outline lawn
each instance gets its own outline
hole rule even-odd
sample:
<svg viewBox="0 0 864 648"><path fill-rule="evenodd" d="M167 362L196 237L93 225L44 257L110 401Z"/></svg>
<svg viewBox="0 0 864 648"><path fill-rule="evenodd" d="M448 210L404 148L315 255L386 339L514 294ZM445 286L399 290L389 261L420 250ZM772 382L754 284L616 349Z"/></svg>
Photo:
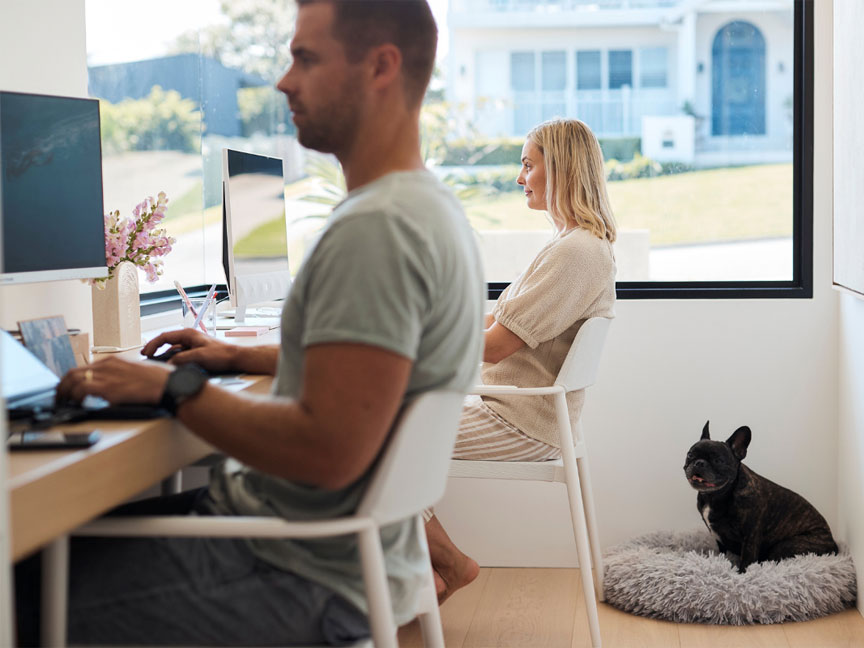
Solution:
<svg viewBox="0 0 864 648"><path fill-rule="evenodd" d="M609 196L619 227L623 229L649 229L652 246L726 240L740 240L792 236L792 164L774 164L714 169L660 177L610 182L608 186ZM533 212L526 207L522 193L507 193L475 205L465 205L473 226L478 230L497 229L531 230L549 228L548 223L542 213Z"/></svg>
<svg viewBox="0 0 864 648"><path fill-rule="evenodd" d="M608 191L617 222L622 229L649 229L652 246L720 241L742 240L792 236L792 164L774 164L715 169L651 178L609 182ZM527 209L522 192L504 193L464 207L475 229L543 230L550 227L545 214ZM201 189L199 185L170 205L166 221L172 234L176 235L219 222L222 207L216 206L200 212ZM294 199L314 190L314 180L307 178L286 187L286 198ZM258 246L272 234L266 225L251 234L245 244Z"/></svg>

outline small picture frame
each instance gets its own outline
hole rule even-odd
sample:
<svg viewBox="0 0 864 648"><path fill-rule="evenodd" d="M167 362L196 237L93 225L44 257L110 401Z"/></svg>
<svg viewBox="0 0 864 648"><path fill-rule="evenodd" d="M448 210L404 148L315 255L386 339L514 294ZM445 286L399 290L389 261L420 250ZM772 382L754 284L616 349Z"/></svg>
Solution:
<svg viewBox="0 0 864 648"><path fill-rule="evenodd" d="M75 356L64 317L59 315L50 317L20 321L18 323L24 345L53 372L59 377L78 365Z"/></svg>

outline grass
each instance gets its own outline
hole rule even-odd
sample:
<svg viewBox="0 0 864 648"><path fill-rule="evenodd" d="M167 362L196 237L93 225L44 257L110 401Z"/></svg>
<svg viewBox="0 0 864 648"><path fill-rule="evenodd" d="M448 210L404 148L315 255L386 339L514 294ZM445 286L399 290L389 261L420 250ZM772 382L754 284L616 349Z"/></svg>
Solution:
<svg viewBox="0 0 864 648"><path fill-rule="evenodd" d="M234 255L239 258L246 257L276 257L284 253L286 246L285 217L284 211L280 217L267 222L257 227L235 244L234 249Z"/></svg>
<svg viewBox="0 0 864 648"><path fill-rule="evenodd" d="M792 236L792 164L774 164L706 170L667 176L611 182L608 186L609 196L619 227L623 229L649 229L652 245L663 245ZM527 209L522 193L506 193L477 205L465 205L470 220L475 229L504 229L525 230L548 229L549 225L544 215Z"/></svg>
<svg viewBox="0 0 864 648"><path fill-rule="evenodd" d="M623 229L649 229L652 246L792 236L792 164L773 164L705 170L659 177L611 182L607 187L618 225ZM551 227L544 213L530 210L525 205L524 196L520 193L506 193L474 203L466 201L465 208L474 229L546 230ZM166 222L170 233L176 236L221 221L221 209L219 205L200 211L201 189L200 183L175 201L170 202ZM277 226L275 222L252 232L240 243L248 250L262 250ZM286 197L293 199L313 191L316 180L307 178L286 187Z"/></svg>

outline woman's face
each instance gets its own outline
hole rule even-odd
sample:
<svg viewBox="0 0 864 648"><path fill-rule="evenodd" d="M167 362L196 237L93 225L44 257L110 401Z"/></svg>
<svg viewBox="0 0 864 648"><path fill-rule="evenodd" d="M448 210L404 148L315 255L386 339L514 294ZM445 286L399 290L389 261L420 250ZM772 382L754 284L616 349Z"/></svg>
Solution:
<svg viewBox="0 0 864 648"><path fill-rule="evenodd" d="M522 148L521 170L515 182L524 188L527 205L530 209L541 210L547 210L546 195L546 175L543 155L539 148L531 141L527 140Z"/></svg>

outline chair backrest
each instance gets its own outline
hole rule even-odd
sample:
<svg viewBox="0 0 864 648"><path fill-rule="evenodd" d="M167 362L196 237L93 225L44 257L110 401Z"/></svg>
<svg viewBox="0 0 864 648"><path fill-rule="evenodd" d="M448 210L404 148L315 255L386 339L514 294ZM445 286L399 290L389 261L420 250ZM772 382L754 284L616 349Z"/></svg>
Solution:
<svg viewBox="0 0 864 648"><path fill-rule="evenodd" d="M435 504L443 495L463 405L464 395L456 391L435 390L423 393L404 408L392 432L358 509L358 514L370 516L381 525L407 518Z"/></svg>
<svg viewBox="0 0 864 648"><path fill-rule="evenodd" d="M585 388L592 385L595 381L604 344L611 320L607 318L596 317L585 320L577 333L556 379L555 384L564 387L567 392Z"/></svg>

